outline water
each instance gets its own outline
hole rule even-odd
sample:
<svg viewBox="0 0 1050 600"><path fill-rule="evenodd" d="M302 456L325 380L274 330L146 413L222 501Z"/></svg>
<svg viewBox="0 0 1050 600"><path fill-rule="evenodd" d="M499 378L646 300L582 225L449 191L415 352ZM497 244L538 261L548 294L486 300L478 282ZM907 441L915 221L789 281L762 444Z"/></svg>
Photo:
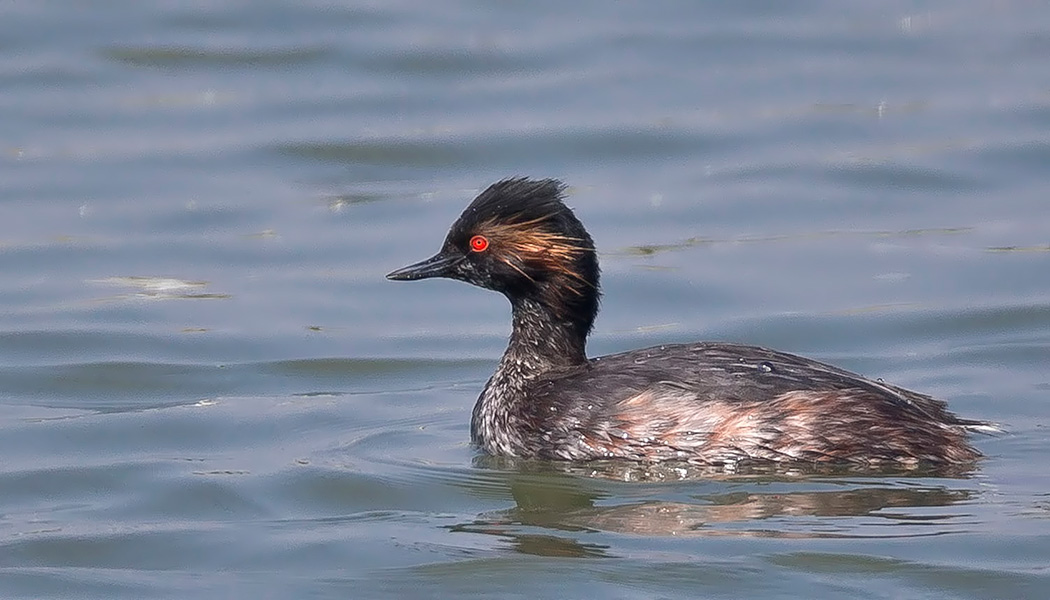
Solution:
<svg viewBox="0 0 1050 600"><path fill-rule="evenodd" d="M1050 208L1046 175L1050 157L1050 7L1021 0L991 3L656 3L20 2L0 7L0 431L0 596L7 598L704 597L1022 598L1043 596L1050 582L1050 408ZM455 282L389 283L383 273L436 252L448 224L482 186L512 174L561 177L601 250L606 298L590 347L594 355L667 342L725 338L798 352L945 398L960 415L1005 423L1010 433L976 440L987 458L973 470L955 473L761 472L641 475L616 465L524 466L477 456L467 443L470 408L504 345L509 326L505 299Z"/></svg>

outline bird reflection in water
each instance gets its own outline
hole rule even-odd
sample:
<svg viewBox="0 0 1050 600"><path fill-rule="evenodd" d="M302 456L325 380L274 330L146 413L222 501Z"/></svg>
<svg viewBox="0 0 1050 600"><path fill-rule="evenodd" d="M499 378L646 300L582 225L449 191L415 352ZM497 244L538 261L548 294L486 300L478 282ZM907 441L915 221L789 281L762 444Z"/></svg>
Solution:
<svg viewBox="0 0 1050 600"><path fill-rule="evenodd" d="M568 464L479 456L474 464L500 476L485 485L505 485L517 505L510 509L482 514L473 521L452 526L451 531L494 535L508 540L517 552L547 556L599 557L609 554L606 546L581 539L597 532L663 537L733 536L777 538L892 538L929 536L962 531L966 514L951 508L974 499L980 491L969 477L973 471L961 468L881 470L795 465L788 469L771 465L741 467L730 473L722 469L690 466L625 464L621 462ZM619 482L632 481L628 494ZM620 504L607 504L610 498L619 498ZM670 493L675 500L658 499ZM673 487L662 484L673 481Z"/></svg>

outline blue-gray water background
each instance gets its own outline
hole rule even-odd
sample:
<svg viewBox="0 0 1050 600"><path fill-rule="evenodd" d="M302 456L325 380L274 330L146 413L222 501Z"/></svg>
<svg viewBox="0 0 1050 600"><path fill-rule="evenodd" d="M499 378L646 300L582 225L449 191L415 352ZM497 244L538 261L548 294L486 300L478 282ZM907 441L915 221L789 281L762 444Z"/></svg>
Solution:
<svg viewBox="0 0 1050 600"><path fill-rule="evenodd" d="M1050 587L1050 5L1042 1L954 2L340 2L38 1L0 3L0 598L341 598L356 597L615 598L1036 598ZM725 339L791 350L948 399L957 413L1007 424L1009 434L976 440L987 457L971 472L955 474L758 474L641 482L633 472L558 471L480 460L467 442L470 408L504 345L509 325L505 299L456 282L389 283L383 273L436 252L448 225L482 186L516 174L562 177L601 251L606 297L590 347L593 355L666 342Z"/></svg>

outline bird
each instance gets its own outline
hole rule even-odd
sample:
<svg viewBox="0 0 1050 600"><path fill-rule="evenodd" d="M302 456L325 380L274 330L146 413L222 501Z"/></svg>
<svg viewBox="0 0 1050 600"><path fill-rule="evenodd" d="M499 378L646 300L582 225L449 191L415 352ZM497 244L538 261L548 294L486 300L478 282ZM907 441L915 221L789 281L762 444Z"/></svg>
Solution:
<svg viewBox="0 0 1050 600"><path fill-rule="evenodd" d="M881 465L952 465L975 462L982 455L969 441L969 433L996 431L994 424L956 417L944 401L797 355L756 346L717 341L662 345L588 359L586 343L598 313L601 295L599 262L592 237L564 201L565 185L558 180L515 177L496 182L479 194L453 223L437 255L387 274L389 280L408 281L439 277L457 280L502 293L511 304L512 328L506 350L473 407L470 430L472 443L490 455L556 461L624 460L645 463L679 461L699 465L727 465L743 463L801 463Z"/></svg>

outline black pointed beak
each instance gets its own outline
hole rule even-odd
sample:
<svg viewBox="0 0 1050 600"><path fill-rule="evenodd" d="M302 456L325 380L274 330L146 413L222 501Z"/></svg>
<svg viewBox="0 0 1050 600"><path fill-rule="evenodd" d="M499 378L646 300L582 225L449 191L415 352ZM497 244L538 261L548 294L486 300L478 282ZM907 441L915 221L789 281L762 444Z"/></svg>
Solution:
<svg viewBox="0 0 1050 600"><path fill-rule="evenodd" d="M437 277L451 277L453 270L465 257L441 252L432 257L417 263L396 270L386 275L386 279L400 281L409 281Z"/></svg>

